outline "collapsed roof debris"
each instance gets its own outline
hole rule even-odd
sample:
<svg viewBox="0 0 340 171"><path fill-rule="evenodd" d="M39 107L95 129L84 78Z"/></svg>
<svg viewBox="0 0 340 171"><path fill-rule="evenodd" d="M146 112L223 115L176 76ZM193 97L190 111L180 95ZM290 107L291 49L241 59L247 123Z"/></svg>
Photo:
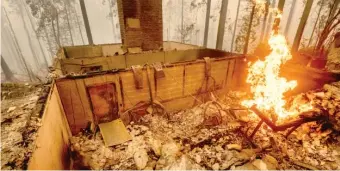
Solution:
<svg viewBox="0 0 340 171"><path fill-rule="evenodd" d="M189 109L170 114L154 113L143 116L138 123L131 122L127 129L133 140L111 147L106 147L100 133L81 133L71 138L71 146L75 169L146 169L150 170L157 169L211 169L215 170L228 169L259 169L263 170L270 169L340 169L340 138L339 134L340 118L340 81L332 84L325 85L323 89L312 91L295 96L290 100L290 104L301 104L312 100L315 108L324 111L328 111L329 121L324 123L312 122L304 124L287 137L281 132L274 132L266 125L261 126L252 140L248 139L246 133L248 129L254 129L259 119L247 111L240 109L238 103L246 94L239 92L231 92L222 100L213 100Z"/></svg>

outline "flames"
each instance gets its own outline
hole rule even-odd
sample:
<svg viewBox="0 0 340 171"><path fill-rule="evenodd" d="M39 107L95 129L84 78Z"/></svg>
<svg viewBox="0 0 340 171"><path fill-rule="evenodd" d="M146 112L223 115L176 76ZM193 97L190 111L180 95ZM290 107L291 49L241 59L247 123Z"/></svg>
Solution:
<svg viewBox="0 0 340 171"><path fill-rule="evenodd" d="M268 42L272 50L270 54L266 57L264 61L259 60L249 66L248 76L246 81L251 85L251 91L254 96L254 100L246 100L241 103L248 107L256 104L258 109L263 110L274 110L276 114L280 117L287 115L287 111L284 110L285 101L283 98L283 93L287 91L292 89L297 86L297 81L288 81L284 78L279 76L280 66L290 59L292 58L291 54L287 45L285 37L281 35L276 35L272 34Z"/></svg>
<svg viewBox="0 0 340 171"><path fill-rule="evenodd" d="M298 107L293 110L285 110L286 101L284 99L284 93L295 88L297 85L297 81L288 81L284 78L279 76L280 71L280 67L292 58L287 42L284 36L279 34L275 34L273 31L268 41L271 51L269 55L265 57L264 61L259 60L251 64L249 63L249 67L247 79L246 81L251 85L251 91L253 94L253 99L241 101L243 106L250 107L255 104L259 110L264 111L273 112L278 115L278 118L284 118L288 116L296 114L303 111L309 110L313 107L309 104L298 105ZM277 12L275 17L279 18L281 17L281 13Z"/></svg>

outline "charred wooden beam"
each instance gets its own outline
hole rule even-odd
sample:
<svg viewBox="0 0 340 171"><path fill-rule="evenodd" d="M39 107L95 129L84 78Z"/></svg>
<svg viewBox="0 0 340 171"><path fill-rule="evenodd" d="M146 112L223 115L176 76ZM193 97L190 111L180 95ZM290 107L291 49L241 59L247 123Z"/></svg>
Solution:
<svg viewBox="0 0 340 171"><path fill-rule="evenodd" d="M249 138L252 139L258 130L262 125L264 121L262 119L257 125L253 131Z"/></svg>
<svg viewBox="0 0 340 171"><path fill-rule="evenodd" d="M257 131L262 124L261 122L265 122L272 130L276 132L279 131L284 131L289 128L293 128L286 134L288 135L304 123L315 121L320 121L318 120L326 119L321 115L314 115L312 111L306 112L304 112L299 115L300 117L300 118L283 124L281 125L277 125L272 121L269 118L256 108L256 105L254 105L249 109L251 110L258 116L260 117L261 121L254 130L250 137L251 139L253 135L254 136Z"/></svg>

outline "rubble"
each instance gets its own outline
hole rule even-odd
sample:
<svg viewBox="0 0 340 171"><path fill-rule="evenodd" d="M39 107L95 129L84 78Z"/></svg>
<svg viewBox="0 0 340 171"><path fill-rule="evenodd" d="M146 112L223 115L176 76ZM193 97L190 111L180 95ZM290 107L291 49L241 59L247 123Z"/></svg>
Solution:
<svg viewBox="0 0 340 171"><path fill-rule="evenodd" d="M228 150L235 150L239 151L243 148L238 144L228 144L227 147Z"/></svg>
<svg viewBox="0 0 340 171"><path fill-rule="evenodd" d="M295 96L289 101L291 106L312 102L316 110L328 111L330 123L309 122L304 124L285 138L285 132L274 132L264 123L252 139L248 138L250 130L254 129L260 119L249 111L242 109L238 103L245 96L243 93L231 92L217 102L214 100L177 113L165 114L156 112L143 116L138 123L132 122L126 126L133 140L111 147L105 147L100 134L89 135L81 133L71 138L71 146L75 165L74 169L82 168L95 169L133 169L162 170L174 169L178 170L191 169L207 169L211 170L242 169L248 170L253 169L260 170L297 169L340 169L340 138L338 130L339 117L340 81L329 85L325 85L323 89L312 91ZM213 117L220 119L216 122L206 119Z"/></svg>
<svg viewBox="0 0 340 171"><path fill-rule="evenodd" d="M16 169L21 170L27 169L27 165L32 152L33 152L35 146L34 142L36 137L37 130L41 125L41 114L46 98L39 98L47 96L49 90L47 86L40 85L22 84L8 83L6 84L2 84L2 94L1 117L1 169L8 170Z"/></svg>

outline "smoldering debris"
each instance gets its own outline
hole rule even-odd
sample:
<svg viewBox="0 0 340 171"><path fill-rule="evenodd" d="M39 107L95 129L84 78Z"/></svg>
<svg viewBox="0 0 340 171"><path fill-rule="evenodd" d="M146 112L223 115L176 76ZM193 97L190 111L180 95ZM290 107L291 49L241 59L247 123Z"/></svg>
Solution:
<svg viewBox="0 0 340 171"><path fill-rule="evenodd" d="M106 147L99 132L95 134L80 133L71 139L71 146L75 169L136 169L141 170L166 169L210 169L214 170L237 169L259 169L263 170L280 169L340 169L340 138L338 130L339 116L340 82L331 84L326 85L321 89L297 95L291 99L292 103L303 103L313 101L315 110L326 111L330 118L328 123L311 122L304 124L287 137L285 132L274 132L265 124L260 127L253 139L249 139L249 130L253 129L260 120L249 111L241 109L237 102L244 97L244 93L232 92L220 100L213 100L189 109L166 115L162 113L154 113L143 116L138 123L132 122L126 126L133 140L111 147Z"/></svg>

